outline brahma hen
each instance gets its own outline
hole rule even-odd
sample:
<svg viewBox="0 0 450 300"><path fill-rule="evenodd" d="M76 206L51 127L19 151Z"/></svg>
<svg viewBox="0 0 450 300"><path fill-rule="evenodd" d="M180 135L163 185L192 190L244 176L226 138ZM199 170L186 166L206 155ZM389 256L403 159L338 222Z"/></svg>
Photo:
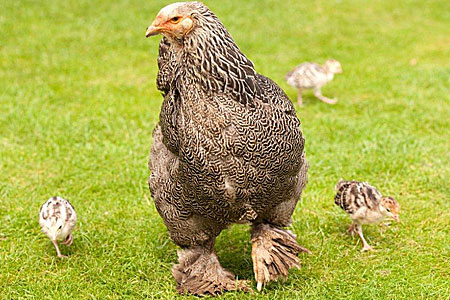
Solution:
<svg viewBox="0 0 450 300"><path fill-rule="evenodd" d="M282 228L291 224L291 216L306 183L307 163L304 150L304 138L293 106L283 91L271 80L256 72L253 64L240 50L222 23L206 6L197 1L170 4L162 9L146 32L147 37L159 34L164 35L159 48L157 87L164 94L159 123L154 130L149 166L151 170L149 185L157 210L164 220L171 238L181 249L178 254L180 262L172 267L172 271L179 292L199 295L216 294L230 290L248 290L246 282L236 280L233 274L221 266L214 249L215 239L224 228L233 223L251 223L252 257L258 291L264 284L281 277L286 277L290 268L299 266L298 252L309 250L298 245L293 233Z"/></svg>

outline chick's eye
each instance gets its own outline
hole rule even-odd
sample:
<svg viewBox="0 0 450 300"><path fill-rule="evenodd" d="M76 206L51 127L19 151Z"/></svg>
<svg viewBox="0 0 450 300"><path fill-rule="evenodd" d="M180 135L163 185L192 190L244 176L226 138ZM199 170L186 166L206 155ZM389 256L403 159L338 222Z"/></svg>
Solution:
<svg viewBox="0 0 450 300"><path fill-rule="evenodd" d="M62 229L62 225L61 224L58 228L60 231Z"/></svg>
<svg viewBox="0 0 450 300"><path fill-rule="evenodd" d="M386 208L387 212L391 212L391 211L388 207L387 210Z"/></svg>

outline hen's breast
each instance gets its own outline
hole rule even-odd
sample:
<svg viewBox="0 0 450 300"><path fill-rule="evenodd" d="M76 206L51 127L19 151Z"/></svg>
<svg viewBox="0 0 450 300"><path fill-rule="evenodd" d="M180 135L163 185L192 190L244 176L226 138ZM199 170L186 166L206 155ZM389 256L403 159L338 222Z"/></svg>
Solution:
<svg viewBox="0 0 450 300"><path fill-rule="evenodd" d="M169 148L176 146L180 161L178 175L185 197L184 205L197 213L215 218L233 222L246 218L256 217L258 213L291 197L298 179L298 173L301 166L304 140L300 131L298 118L292 113L290 101L275 100L270 103L256 102L256 109L250 109L224 94L211 94L188 84L184 84L179 92L179 100L166 101L161 113L161 126ZM178 103L176 117L165 115L172 111L173 103Z"/></svg>
<svg viewBox="0 0 450 300"><path fill-rule="evenodd" d="M156 81L158 90L162 91L165 95L169 92L171 83L172 83L177 65L176 56L174 53L173 45L171 45L167 38L164 37L161 41L159 45L159 49L158 66L159 70Z"/></svg>
<svg viewBox="0 0 450 300"><path fill-rule="evenodd" d="M297 190L300 167L305 163L303 153L304 141L294 107L282 90L271 80L256 73L251 62L234 46L222 53L204 51L196 56L194 52L201 48L196 48L185 56L164 38L160 45L158 63L160 69L157 81L158 87L165 95L160 115L160 123L163 145L177 157L176 167L170 167L170 181L172 186L163 188L171 190L185 210L225 223L255 219L259 213L293 197ZM154 180L152 189L156 190L168 182ZM156 166L167 162L153 155L152 164ZM197 61L191 57L198 57L205 59Z"/></svg>

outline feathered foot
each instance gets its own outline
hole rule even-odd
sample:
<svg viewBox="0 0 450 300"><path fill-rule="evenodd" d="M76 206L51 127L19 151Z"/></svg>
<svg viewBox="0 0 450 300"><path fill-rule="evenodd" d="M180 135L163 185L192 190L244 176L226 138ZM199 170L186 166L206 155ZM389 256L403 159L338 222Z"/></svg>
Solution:
<svg viewBox="0 0 450 300"><path fill-rule="evenodd" d="M203 295L216 295L226 291L239 290L247 291L249 290L245 281L236 280L234 274L223 268L220 263L215 252L210 252L205 249L199 248L187 249L178 251L179 263L172 267L172 273L177 283L177 291L181 294L189 293L200 296Z"/></svg>
<svg viewBox="0 0 450 300"><path fill-rule="evenodd" d="M70 246L73 242L73 238L72 234L69 234L65 241L64 241L60 243L68 246Z"/></svg>
<svg viewBox="0 0 450 300"><path fill-rule="evenodd" d="M261 291L263 285L280 277L287 278L289 269L295 267L300 268L300 261L297 255L301 252L305 252L311 254L311 251L299 245L296 241L296 237L292 232L265 224L259 224L252 229L252 253L253 267L257 284L257 290Z"/></svg>

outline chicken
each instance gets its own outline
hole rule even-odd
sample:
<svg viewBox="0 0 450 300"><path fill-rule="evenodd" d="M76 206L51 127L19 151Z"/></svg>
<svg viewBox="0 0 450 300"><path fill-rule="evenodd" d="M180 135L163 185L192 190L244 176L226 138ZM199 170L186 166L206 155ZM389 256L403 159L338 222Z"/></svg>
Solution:
<svg viewBox="0 0 450 300"><path fill-rule="evenodd" d="M181 249L178 253L179 263L173 266L172 271L179 292L199 295L218 294L225 291L250 289L245 281L236 281L232 273L221 266L214 248L215 239L223 229L233 223L251 223L252 257L258 291L265 284L280 277L286 277L290 268L300 267L299 252L310 252L298 244L293 233L282 228L291 225L291 216L306 182L307 163L304 150L304 139L294 107L285 94L273 81L256 72L253 64L240 50L226 29L213 12L200 2L183 2L169 5L162 9L146 32L146 37L163 34L159 49L157 86L164 96L159 123L154 130L149 166L150 170L149 187L158 212L163 219L171 238Z"/></svg>
<svg viewBox="0 0 450 300"><path fill-rule="evenodd" d="M359 236L363 245L362 252L366 251L373 250L371 246L367 242L364 237L362 231L362 224L372 224L380 222L386 217L390 217L399 222L399 213L400 207L397 201L391 197L383 197L378 190L366 182L348 181L340 180L336 186L337 192L335 198L335 204L341 207L344 211L348 213L353 222L348 231L351 234L357 233Z"/></svg>
<svg viewBox="0 0 450 300"><path fill-rule="evenodd" d="M313 89L315 96L322 101L329 104L334 104L338 101L335 99L330 99L322 95L321 88L323 86L334 78L334 74L342 73L342 69L341 64L336 60L330 59L325 62L324 66L321 66L315 63L306 62L299 65L292 71L288 73L285 77L288 84L298 89L298 99L297 101L298 105L302 105L302 90L307 89Z"/></svg>
<svg viewBox="0 0 450 300"><path fill-rule="evenodd" d="M77 216L74 208L68 200L56 196L49 199L41 206L39 214L39 222L43 232L50 238L56 249L58 258L66 257L62 255L58 246L58 241L62 241L62 244L69 246L72 244L73 240L72 232L76 224Z"/></svg>

